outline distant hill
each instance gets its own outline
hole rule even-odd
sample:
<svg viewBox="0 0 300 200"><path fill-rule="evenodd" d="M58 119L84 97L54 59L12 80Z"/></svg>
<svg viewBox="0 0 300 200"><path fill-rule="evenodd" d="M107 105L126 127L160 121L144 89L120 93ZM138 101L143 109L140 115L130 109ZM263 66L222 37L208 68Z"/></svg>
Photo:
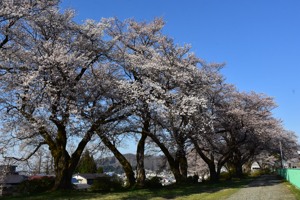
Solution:
<svg viewBox="0 0 300 200"><path fill-rule="evenodd" d="M96 160L97 164L99 167L103 167L104 172L111 172L122 173L123 171L122 167L118 161L113 155L112 157L108 157ZM147 156L146 154L144 162L145 169L151 170L154 171L158 171L167 166L165 161L164 156ZM135 169L137 164L136 159L136 155L134 154L124 154L124 155L126 158L131 164L134 169Z"/></svg>

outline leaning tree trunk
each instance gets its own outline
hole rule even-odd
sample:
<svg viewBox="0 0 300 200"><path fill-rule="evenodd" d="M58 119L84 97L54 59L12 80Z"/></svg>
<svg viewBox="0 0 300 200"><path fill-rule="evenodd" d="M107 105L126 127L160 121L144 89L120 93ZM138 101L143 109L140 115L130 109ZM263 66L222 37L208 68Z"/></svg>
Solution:
<svg viewBox="0 0 300 200"><path fill-rule="evenodd" d="M168 163L176 181L176 183L181 183L185 182L186 179L183 177L180 171L180 166L178 160L173 158L171 154L164 144L160 142L160 141L155 135L148 133L148 135L157 145L161 150L167 159Z"/></svg>
<svg viewBox="0 0 300 200"><path fill-rule="evenodd" d="M106 147L110 149L110 150L114 155L116 158L120 163L121 164L124 171L127 179L126 182L126 187L132 187L134 186L136 181L134 172L133 171L132 167L128 160L124 157L116 147L116 146L112 144L108 138L103 134L102 133L98 133L98 134L102 141L105 145Z"/></svg>
<svg viewBox="0 0 300 200"><path fill-rule="evenodd" d="M214 157L212 153L210 156L210 158L204 154L204 153L200 147L199 146L197 142L194 138L190 138L198 154L208 166L210 174L210 181L213 182L218 182L220 177L220 173L216 170L216 166L214 162Z"/></svg>
<svg viewBox="0 0 300 200"><path fill-rule="evenodd" d="M144 187L145 182L146 178L144 164L144 157L145 143L147 136L148 135L143 134L142 135L138 143L137 150L136 158L137 160L136 178L137 180L137 187Z"/></svg>
<svg viewBox="0 0 300 200"><path fill-rule="evenodd" d="M173 161L175 160L170 161L167 157L169 165L172 172L176 181L176 183L182 184L180 183L185 183L186 179L182 174L180 170L180 165L178 161L178 160Z"/></svg>

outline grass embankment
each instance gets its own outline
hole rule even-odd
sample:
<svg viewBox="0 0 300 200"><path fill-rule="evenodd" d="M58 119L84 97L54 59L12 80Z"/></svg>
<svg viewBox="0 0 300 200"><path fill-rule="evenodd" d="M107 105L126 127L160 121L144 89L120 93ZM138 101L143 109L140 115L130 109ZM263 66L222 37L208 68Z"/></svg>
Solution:
<svg viewBox="0 0 300 200"><path fill-rule="evenodd" d="M66 200L64 199L73 200L124 200L128 199L133 200L163 200L167 199L186 200L196 200L200 199L203 200L224 199L228 197L235 192L240 188L248 184L252 179L248 178L248 179L239 180L223 181L214 184L210 183L202 183L190 185L178 185L166 186L160 189L152 189L154 190L146 189L132 190L120 192L116 192L104 194L99 193L83 192L76 191L66 192L52 192L28 196L20 196L0 198L0 199L15 200L19 200L23 199L30 200Z"/></svg>
<svg viewBox="0 0 300 200"><path fill-rule="evenodd" d="M300 200L300 189L296 187L287 181L285 181L285 184L292 193L293 193L297 200L298 198Z"/></svg>

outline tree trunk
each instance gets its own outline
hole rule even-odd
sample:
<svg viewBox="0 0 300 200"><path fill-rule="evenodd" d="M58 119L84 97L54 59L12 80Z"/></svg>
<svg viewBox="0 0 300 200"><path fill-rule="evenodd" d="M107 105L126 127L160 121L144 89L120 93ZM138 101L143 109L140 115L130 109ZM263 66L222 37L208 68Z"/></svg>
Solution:
<svg viewBox="0 0 300 200"><path fill-rule="evenodd" d="M194 138L190 138L192 142L193 143L196 150L199 155L208 166L210 173L210 180L211 182L215 182L219 181L220 173L219 174L216 170L216 166L214 162L214 158L213 154L210 154L210 158L204 154L204 153L199 146L197 142Z"/></svg>
<svg viewBox="0 0 300 200"><path fill-rule="evenodd" d="M187 179L187 174L188 170L187 172L188 167L186 155L184 148L183 142L182 141L179 145L178 143L178 148L176 152L176 160L178 161L179 165L180 172L182 181L186 181Z"/></svg>
<svg viewBox="0 0 300 200"><path fill-rule="evenodd" d="M180 157L179 162L180 171L183 179L187 179L188 169L187 159L184 155L184 157Z"/></svg>
<svg viewBox="0 0 300 200"><path fill-rule="evenodd" d="M54 154L54 158L55 176L55 183L53 188L52 189L53 191L58 190L69 190L73 189L71 181L73 173L75 169L75 167L71 167L74 165L70 165L71 159L67 152L62 150L56 150L56 154Z"/></svg>
<svg viewBox="0 0 300 200"><path fill-rule="evenodd" d="M240 178L244 177L243 176L243 169L242 167L244 163L243 162L241 157L237 155L236 154L234 161L233 165L234 163L235 173L235 177Z"/></svg>
<svg viewBox="0 0 300 200"><path fill-rule="evenodd" d="M72 183L71 182L72 176L78 163L83 150L89 140L91 132L87 132L85 136L80 142L77 148L71 157L66 149L66 135L65 128L61 126L59 126L58 132L56 140L56 144L53 143L48 141L51 145L49 145L49 148L54 161L55 181L54 186L52 189L53 191L58 190L69 190L73 189Z"/></svg>
<svg viewBox="0 0 300 200"><path fill-rule="evenodd" d="M238 178L242 178L243 176L243 174L242 163L238 162L234 164L235 166L235 176Z"/></svg>
<svg viewBox="0 0 300 200"><path fill-rule="evenodd" d="M182 184L180 183L185 183L186 179L181 173L179 167L180 169L179 164L178 162L175 162L175 165L170 166L172 172L176 181L176 183Z"/></svg>
<svg viewBox="0 0 300 200"><path fill-rule="evenodd" d="M137 150L136 158L137 160L136 179L137 177L137 187L144 187L145 182L146 178L144 166L144 157L145 143L147 136L148 135L143 134L142 135L138 143Z"/></svg>
<svg viewBox="0 0 300 200"><path fill-rule="evenodd" d="M60 170L56 170L55 185L54 183L53 191L58 190L69 190L73 189L73 186L71 182L72 177L74 170L68 169L58 169Z"/></svg>
<svg viewBox="0 0 300 200"><path fill-rule="evenodd" d="M214 163L212 163L208 164L208 165L210 173L210 181L213 182L218 182L219 180L220 174L216 171L216 167Z"/></svg>
<svg viewBox="0 0 300 200"><path fill-rule="evenodd" d="M103 134L102 133L98 133L98 134L102 141L105 145L105 146L109 148L112 153L113 153L116 158L120 163L122 166L125 173L127 179L126 182L126 187L133 187L135 184L136 178L135 180L135 175L132 168L131 164L128 161L119 151L116 147L116 146L112 144L108 138Z"/></svg>
<svg viewBox="0 0 300 200"><path fill-rule="evenodd" d="M243 172L242 168L243 164L242 160L242 156L241 152L237 149L235 149L234 154L233 160L233 164L235 169L235 174L234 176L238 178L242 178L243 176Z"/></svg>
<svg viewBox="0 0 300 200"><path fill-rule="evenodd" d="M137 183L137 187L144 187L146 178L145 170L144 165L144 158L145 144L147 137L147 133L149 132L150 124L150 114L149 112L145 112L145 116L142 118L144 119L141 138L140 139L138 143L136 156L137 164L136 173Z"/></svg>
<svg viewBox="0 0 300 200"><path fill-rule="evenodd" d="M181 174L178 160L173 158L169 151L165 146L155 135L148 133L148 136L154 141L164 154L166 157L170 167L170 169L175 177L176 183L181 183L185 181L185 180L182 176L182 174Z"/></svg>

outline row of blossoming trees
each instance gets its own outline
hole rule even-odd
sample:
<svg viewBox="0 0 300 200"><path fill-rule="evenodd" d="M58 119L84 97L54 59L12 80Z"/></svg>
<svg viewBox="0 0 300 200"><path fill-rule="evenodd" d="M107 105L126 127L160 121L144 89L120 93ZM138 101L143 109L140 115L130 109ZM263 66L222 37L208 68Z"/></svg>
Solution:
<svg viewBox="0 0 300 200"><path fill-rule="evenodd" d="M116 19L105 19L100 22L88 20L81 25L73 21L74 11L58 11L58 1L38 0L17 1L3 0L0 4L0 65L1 151L4 158L14 158L20 160L27 160L37 152L40 147L47 146L53 158L56 178L54 189L72 189L71 177L84 150L91 141L100 141L111 151L121 164L126 174L128 186L143 186L145 180L144 157L146 143L152 142L164 155L177 182L186 182L188 169L187 152L193 149L208 166L211 180L218 181L221 167L228 163L233 165L238 176L242 174L242 166L248 161L260 155L279 155L278 143L282 143L284 150L292 156L297 147L294 133L285 130L280 120L275 119L271 111L276 107L273 99L263 94L240 92L232 85L225 83L220 71L222 65L207 63L192 53L189 46L175 45L174 40L162 33L164 22L160 19L156 19L149 23L139 23L133 20L120 21ZM135 135L138 139L136 150L137 163L135 176L131 165L118 149L119 138L128 135Z"/></svg>

